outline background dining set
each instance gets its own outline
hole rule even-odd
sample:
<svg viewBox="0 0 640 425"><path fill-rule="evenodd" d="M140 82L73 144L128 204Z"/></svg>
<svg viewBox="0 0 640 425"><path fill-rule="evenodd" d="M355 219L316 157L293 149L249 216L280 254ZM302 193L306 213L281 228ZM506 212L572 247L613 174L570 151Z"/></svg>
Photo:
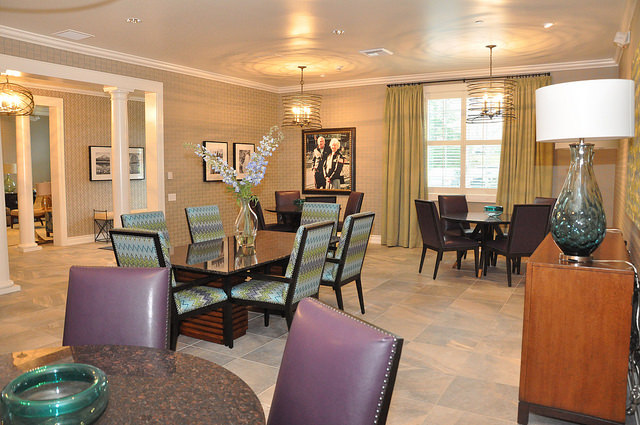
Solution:
<svg viewBox="0 0 640 425"><path fill-rule="evenodd" d="M427 249L437 251L433 276L435 280L437 276L438 270L444 252L455 251L457 255L455 265L459 269L468 251L474 251L474 271L477 276L487 275L489 266L496 266L498 256L505 256L508 286L512 286L512 272L521 272L521 258L531 256L548 232L551 216L557 198L536 197L532 204L515 204L511 213L502 215L490 215L483 212L469 212L466 197L462 195L439 195L437 209L436 202L416 199L415 203L418 221L423 243L423 247L419 270L421 274ZM508 225L508 232L501 228Z"/></svg>

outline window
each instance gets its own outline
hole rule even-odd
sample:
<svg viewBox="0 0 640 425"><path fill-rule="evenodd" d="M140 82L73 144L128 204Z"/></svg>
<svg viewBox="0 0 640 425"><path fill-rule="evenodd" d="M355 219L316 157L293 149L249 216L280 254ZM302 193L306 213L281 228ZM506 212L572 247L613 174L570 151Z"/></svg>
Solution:
<svg viewBox="0 0 640 425"><path fill-rule="evenodd" d="M466 115L469 101L464 84L424 85L425 109L425 135L427 155L427 175L430 194L465 194L482 201L489 201L496 193L499 169L502 133L502 122L466 124Z"/></svg>

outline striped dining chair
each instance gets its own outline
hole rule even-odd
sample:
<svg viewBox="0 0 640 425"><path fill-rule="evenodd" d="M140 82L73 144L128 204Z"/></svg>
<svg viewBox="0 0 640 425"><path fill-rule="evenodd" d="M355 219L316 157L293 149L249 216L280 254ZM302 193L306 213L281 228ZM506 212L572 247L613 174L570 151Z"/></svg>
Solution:
<svg viewBox="0 0 640 425"><path fill-rule="evenodd" d="M325 203L305 202L303 205L300 225L304 225L327 220L333 221L334 225L332 233L334 237L337 232L337 227L339 219L341 205L337 203Z"/></svg>
<svg viewBox="0 0 640 425"><path fill-rule="evenodd" d="M193 243L224 238L225 234L222 221L219 210L218 205L207 205L209 206L191 207L184 208L186 215L191 239Z"/></svg>

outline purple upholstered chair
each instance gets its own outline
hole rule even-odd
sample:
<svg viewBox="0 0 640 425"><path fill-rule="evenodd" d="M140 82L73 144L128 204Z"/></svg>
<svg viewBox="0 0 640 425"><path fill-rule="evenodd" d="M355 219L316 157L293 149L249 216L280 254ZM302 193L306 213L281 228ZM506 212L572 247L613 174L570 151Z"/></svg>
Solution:
<svg viewBox="0 0 640 425"><path fill-rule="evenodd" d="M403 339L311 298L304 298L298 305L285 347L268 419L268 425L300 425L341 424L358 425L385 424L400 358Z"/></svg>
<svg viewBox="0 0 640 425"><path fill-rule="evenodd" d="M169 321L169 268L127 268L105 267L82 267L74 266L70 268L64 328L63 345L132 345L168 349Z"/></svg>

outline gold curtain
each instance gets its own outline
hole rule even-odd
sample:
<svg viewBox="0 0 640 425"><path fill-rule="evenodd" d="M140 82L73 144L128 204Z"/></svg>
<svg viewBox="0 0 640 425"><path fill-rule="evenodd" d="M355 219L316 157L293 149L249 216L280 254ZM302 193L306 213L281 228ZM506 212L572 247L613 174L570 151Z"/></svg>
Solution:
<svg viewBox="0 0 640 425"><path fill-rule="evenodd" d="M425 165L425 154L423 124L423 90L421 85L410 85L408 86L388 87L386 93L384 120L383 217L381 241L383 245L391 246L416 247L421 240L414 203L415 199L426 198L427 187Z"/></svg>
<svg viewBox="0 0 640 425"><path fill-rule="evenodd" d="M516 79L516 89L514 95L515 113L516 119L504 122L500 165L496 203L504 207L505 212L511 212L514 204L531 203L536 196L550 197L552 192L552 184L554 145L549 143L536 143L535 90L551 84L551 76L536 76Z"/></svg>

